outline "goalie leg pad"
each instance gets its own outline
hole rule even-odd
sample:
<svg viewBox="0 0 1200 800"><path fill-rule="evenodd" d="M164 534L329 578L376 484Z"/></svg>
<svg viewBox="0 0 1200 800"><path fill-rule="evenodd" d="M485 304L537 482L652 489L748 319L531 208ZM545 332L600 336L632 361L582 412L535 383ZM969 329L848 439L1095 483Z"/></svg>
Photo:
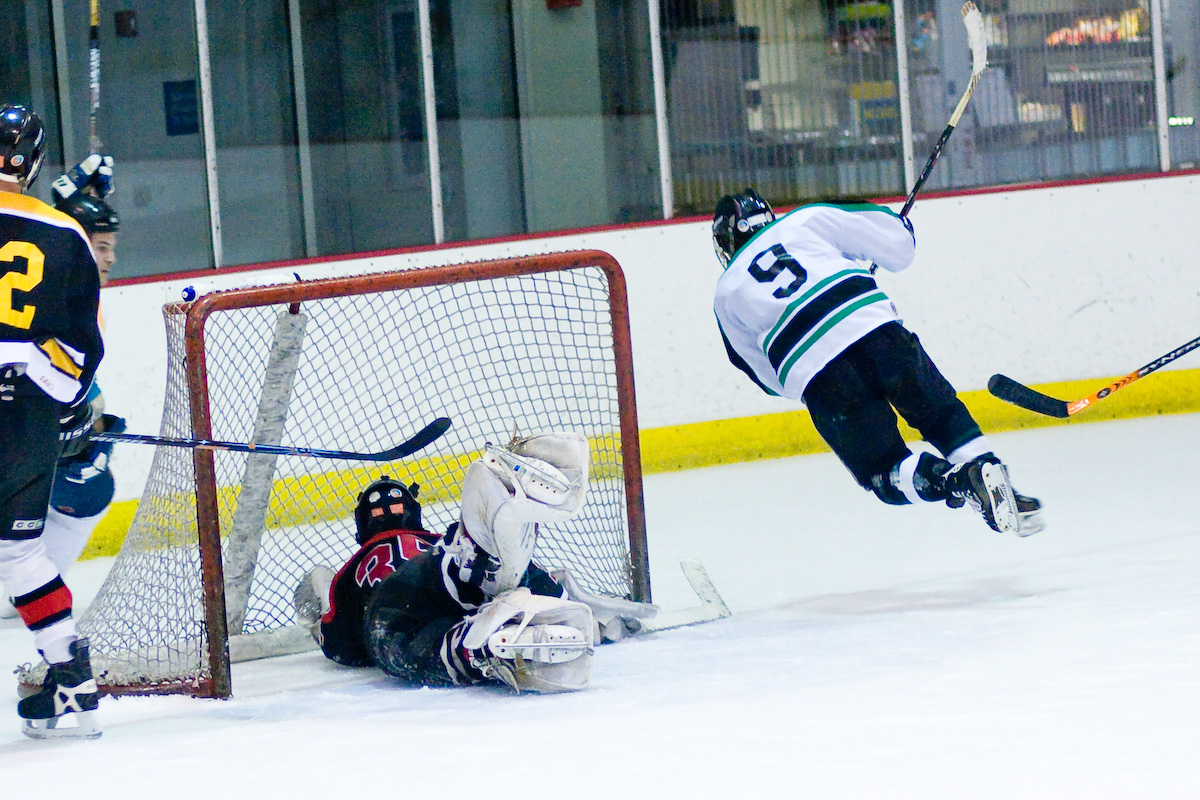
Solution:
<svg viewBox="0 0 1200 800"><path fill-rule="evenodd" d="M471 543L492 558L485 580L484 592L490 597L516 587L530 562L536 542L536 527L529 514L531 505L541 505L527 499L517 500L510 489L482 461L475 461L468 469L463 486L461 511L462 517L460 535L465 532Z"/></svg>
<svg viewBox="0 0 1200 800"><path fill-rule="evenodd" d="M557 523L572 519L582 508L587 487L588 445L585 437L572 433L548 433L515 440L505 450L488 446L483 458L472 463L465 476L462 493L462 527L476 545L500 563L495 575L495 594L516 588L530 561L536 542L536 523Z"/></svg>
<svg viewBox="0 0 1200 800"><path fill-rule="evenodd" d="M481 607L478 613L455 626L444 638L441 658L454 683L474 683L488 679L499 680L519 692L549 693L584 689L589 681L594 647L594 622L590 609L582 603L531 594L528 589L522 588L504 594Z"/></svg>

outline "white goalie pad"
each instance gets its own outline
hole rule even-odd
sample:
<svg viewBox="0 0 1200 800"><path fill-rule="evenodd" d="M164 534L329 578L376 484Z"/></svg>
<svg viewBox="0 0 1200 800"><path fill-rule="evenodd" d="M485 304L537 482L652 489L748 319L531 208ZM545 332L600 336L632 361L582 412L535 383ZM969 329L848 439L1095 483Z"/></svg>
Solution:
<svg viewBox="0 0 1200 800"><path fill-rule="evenodd" d="M514 440L507 448L487 447L483 457L471 464L464 480L461 502L462 524L474 544L501 562L496 577L497 592L515 589L528 566L536 543L536 524L566 521L577 515L583 506L588 484L588 442L582 435L564 432L539 434Z"/></svg>
<svg viewBox="0 0 1200 800"><path fill-rule="evenodd" d="M517 691L548 693L581 690L589 683L594 646L593 632L595 624L590 608L582 603L533 594L525 587L502 594L469 619L462 646L470 651L483 653L487 663L483 668L484 674L502 681Z"/></svg>
<svg viewBox="0 0 1200 800"><path fill-rule="evenodd" d="M588 485L589 446L586 437L573 432L548 432L515 439L503 448L487 444L482 461L509 489L516 499L531 502L529 522L560 522L573 518L582 509Z"/></svg>

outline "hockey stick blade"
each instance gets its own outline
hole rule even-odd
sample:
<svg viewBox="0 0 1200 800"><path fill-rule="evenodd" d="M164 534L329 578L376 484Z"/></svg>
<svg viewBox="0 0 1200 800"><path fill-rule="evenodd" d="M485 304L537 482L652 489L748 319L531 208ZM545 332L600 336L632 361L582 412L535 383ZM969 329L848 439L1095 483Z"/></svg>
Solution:
<svg viewBox="0 0 1200 800"><path fill-rule="evenodd" d="M680 565L691 587L701 601L700 606L671 611L661 611L652 618L642 620L641 633L651 633L701 624L729 617L732 613L720 595L700 560L690 559L682 559Z"/></svg>
<svg viewBox="0 0 1200 800"><path fill-rule="evenodd" d="M132 443L264 454L268 455L303 456L332 459L378 462L394 461L411 455L421 450L441 437L451 425L450 419L443 417L434 420L409 439L385 451L372 453L232 442L120 433L93 433L90 438L95 441L117 443Z"/></svg>
<svg viewBox="0 0 1200 800"><path fill-rule="evenodd" d="M992 394L1002 400L1026 409L1049 416L1063 418L1071 416L1110 396L1117 391L1154 372L1200 346L1200 336L1134 371L1109 383L1086 397L1071 401L1062 401L1036 391L1005 376L996 374L989 381L988 388Z"/></svg>
<svg viewBox="0 0 1200 800"><path fill-rule="evenodd" d="M999 399L1030 411L1052 417L1067 418L1069 415L1067 402L1050 397L1001 374L994 374L988 382L988 391Z"/></svg>

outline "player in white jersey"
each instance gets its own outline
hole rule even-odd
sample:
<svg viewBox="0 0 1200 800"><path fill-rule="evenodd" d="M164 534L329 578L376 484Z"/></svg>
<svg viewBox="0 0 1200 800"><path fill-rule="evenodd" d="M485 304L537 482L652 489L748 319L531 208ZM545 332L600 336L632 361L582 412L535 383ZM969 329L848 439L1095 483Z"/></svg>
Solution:
<svg viewBox="0 0 1200 800"><path fill-rule="evenodd" d="M896 273L909 267L916 255L912 223L883 206L867 203L820 203L803 206L777 219L766 201L750 188L741 194L724 196L717 204L713 222L714 248L725 270L717 285L714 309L730 361L768 394L803 400L818 432L862 486L890 505L940 501L956 508L970 503L993 529L1027 535L1042 529L1040 501L1013 492L1006 470L955 391L933 363L915 335L902 325L893 304L872 278L877 267ZM900 435L896 411L942 454L913 453Z"/></svg>

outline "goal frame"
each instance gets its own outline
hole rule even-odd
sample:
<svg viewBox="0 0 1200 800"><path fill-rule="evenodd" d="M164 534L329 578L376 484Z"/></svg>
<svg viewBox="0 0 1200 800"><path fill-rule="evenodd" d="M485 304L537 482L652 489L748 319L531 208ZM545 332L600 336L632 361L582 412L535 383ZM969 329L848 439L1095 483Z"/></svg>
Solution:
<svg viewBox="0 0 1200 800"><path fill-rule="evenodd" d="M286 305L296 314L304 301L521 276L575 269L602 269L608 282L610 317L615 365L622 461L629 540L630 585L633 601L651 602L639 438L628 311L628 294L623 272L614 257L600 250L584 250L490 260L454 265L375 273L210 293L188 305L184 322L189 408L194 438L212 439L212 416L208 391L208 366L205 348L205 323L214 313L234 309ZM216 468L213 448L199 446L191 453L197 482L195 499L210 677L202 680L193 695L226 698L232 694L231 666L221 545Z"/></svg>

